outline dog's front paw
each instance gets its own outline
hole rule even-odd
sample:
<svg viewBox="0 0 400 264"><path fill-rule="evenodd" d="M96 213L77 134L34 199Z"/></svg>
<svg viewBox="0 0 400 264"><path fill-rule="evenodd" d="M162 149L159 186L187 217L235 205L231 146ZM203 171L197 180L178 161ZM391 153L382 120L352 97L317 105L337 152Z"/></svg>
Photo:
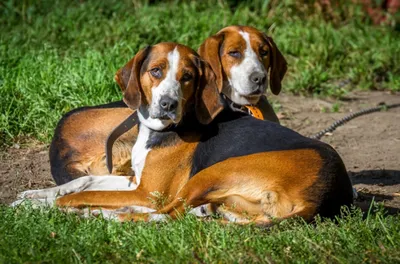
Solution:
<svg viewBox="0 0 400 264"><path fill-rule="evenodd" d="M54 205L55 199L47 198L43 198L45 199L19 199L15 201L10 204L11 207L24 206L31 206L33 209L46 207L50 207Z"/></svg>
<svg viewBox="0 0 400 264"><path fill-rule="evenodd" d="M55 198L57 195L58 194L54 192L50 192L46 190L27 190L29 191L25 191L18 194L17 197L19 199L38 199L51 198Z"/></svg>

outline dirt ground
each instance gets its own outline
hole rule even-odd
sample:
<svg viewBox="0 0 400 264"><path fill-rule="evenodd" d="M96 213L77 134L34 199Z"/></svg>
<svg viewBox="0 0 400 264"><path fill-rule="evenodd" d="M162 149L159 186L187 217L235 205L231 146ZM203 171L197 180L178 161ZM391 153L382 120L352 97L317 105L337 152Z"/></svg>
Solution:
<svg viewBox="0 0 400 264"><path fill-rule="evenodd" d="M383 112L374 113L359 117L340 127L330 135L321 139L333 146L343 158L352 180L359 194L356 204L367 210L371 200L382 201L390 213L400 213L400 107ZM281 105L281 109L278 114L281 119L282 124L291 128L306 136L314 134L320 130L327 127L336 120L352 112L365 108L375 106L382 101L388 104L400 103L400 93L395 94L386 92L356 92L349 95L341 101L311 98L289 95L280 95L271 99ZM55 186L50 173L48 153L48 145L30 144L30 146L15 146L0 152L0 203L11 203L16 197L17 193L29 189L35 189Z"/></svg>

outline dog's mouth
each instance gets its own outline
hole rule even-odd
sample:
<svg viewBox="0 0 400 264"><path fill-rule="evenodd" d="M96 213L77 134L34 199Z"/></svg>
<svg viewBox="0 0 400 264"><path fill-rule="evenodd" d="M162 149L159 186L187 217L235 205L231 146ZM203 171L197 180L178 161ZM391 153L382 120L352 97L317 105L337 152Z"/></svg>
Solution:
<svg viewBox="0 0 400 264"><path fill-rule="evenodd" d="M169 120L170 118L166 115L164 116L162 116L157 119L164 120ZM154 118L154 117L153 116L153 118Z"/></svg>
<svg viewBox="0 0 400 264"><path fill-rule="evenodd" d="M258 89L257 89L250 93L248 96L253 97L253 96L255 97L260 96L264 93L264 89L260 88Z"/></svg>
<svg viewBox="0 0 400 264"><path fill-rule="evenodd" d="M254 104L259 103L257 102L261 99L259 98L264 94L260 91L258 91L247 95L241 95L239 94L240 96L244 98L248 101L249 101L250 104Z"/></svg>
<svg viewBox="0 0 400 264"><path fill-rule="evenodd" d="M223 91L222 91L225 96L227 96L230 100L239 105L254 105L258 103L265 90L264 87L258 87L255 89L242 89L240 90L236 89L231 85L225 85Z"/></svg>
<svg viewBox="0 0 400 264"><path fill-rule="evenodd" d="M167 113L167 117L174 123L178 123L179 121L178 115L175 113Z"/></svg>
<svg viewBox="0 0 400 264"><path fill-rule="evenodd" d="M151 118L156 119L158 119L162 121L171 121L176 124L177 123L179 123L180 119L176 112L175 111L173 112L162 112L159 114L155 115L151 115Z"/></svg>
<svg viewBox="0 0 400 264"><path fill-rule="evenodd" d="M261 86L257 86L259 87L255 87L247 89L240 91L239 91L235 89L235 93L236 92L238 96L248 99L253 100L259 99L265 92L265 88ZM244 92L245 91L247 92Z"/></svg>
<svg viewBox="0 0 400 264"><path fill-rule="evenodd" d="M244 97L248 99L259 99L261 97L263 93L261 92L254 92L248 95L241 95Z"/></svg>

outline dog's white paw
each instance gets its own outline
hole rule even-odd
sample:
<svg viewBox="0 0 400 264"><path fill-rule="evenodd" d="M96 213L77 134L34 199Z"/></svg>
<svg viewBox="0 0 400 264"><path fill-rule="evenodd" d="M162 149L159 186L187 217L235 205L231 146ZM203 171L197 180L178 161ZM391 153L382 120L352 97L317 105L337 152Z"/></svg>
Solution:
<svg viewBox="0 0 400 264"><path fill-rule="evenodd" d="M54 192L43 189L44 190L29 190L19 193L17 196L18 199L37 199L52 198L56 198L56 197L58 193L56 192Z"/></svg>
<svg viewBox="0 0 400 264"><path fill-rule="evenodd" d="M19 199L15 201L10 204L11 207L24 206L30 206L34 209L48 207L54 206L55 198L44 198L42 199Z"/></svg>
<svg viewBox="0 0 400 264"><path fill-rule="evenodd" d="M36 191L36 190L34 191L25 191L18 194L17 197L19 199L28 199L33 198L33 196Z"/></svg>

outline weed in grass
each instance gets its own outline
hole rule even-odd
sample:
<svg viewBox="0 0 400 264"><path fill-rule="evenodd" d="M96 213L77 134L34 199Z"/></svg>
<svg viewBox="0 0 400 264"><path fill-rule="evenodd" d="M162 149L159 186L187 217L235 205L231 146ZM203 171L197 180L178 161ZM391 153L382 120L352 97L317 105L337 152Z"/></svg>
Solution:
<svg viewBox="0 0 400 264"><path fill-rule="evenodd" d="M331 108L331 112L335 113L339 112L341 104L339 103L341 102L337 102L333 104Z"/></svg>
<svg viewBox="0 0 400 264"><path fill-rule="evenodd" d="M169 201L171 201L171 197L169 195L169 197L167 196L163 193L157 192L159 191L155 191L150 193L151 197L149 197L150 202L151 202L156 209L160 209L164 207L167 203Z"/></svg>

